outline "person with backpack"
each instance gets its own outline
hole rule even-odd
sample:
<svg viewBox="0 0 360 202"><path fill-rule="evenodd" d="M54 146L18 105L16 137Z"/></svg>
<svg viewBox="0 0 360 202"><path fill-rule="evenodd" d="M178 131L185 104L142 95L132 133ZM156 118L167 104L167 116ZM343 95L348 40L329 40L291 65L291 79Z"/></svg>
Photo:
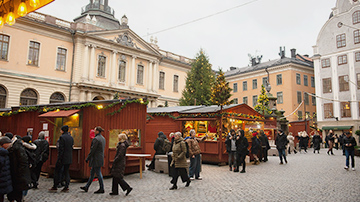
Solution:
<svg viewBox="0 0 360 202"><path fill-rule="evenodd" d="M202 180L202 179L200 176L201 161L200 156L201 151L200 147L198 143L205 140L207 137L207 135L201 138L197 138L195 137L196 133L194 129L191 129L190 132L190 138L186 140L187 145L188 143L190 161L189 174L190 179L193 180L193 179ZM195 174L195 179L194 177Z"/></svg>
<svg viewBox="0 0 360 202"><path fill-rule="evenodd" d="M185 187L189 186L191 182L188 176L186 168L187 168L186 151L187 150L186 145L182 137L180 136L182 136L181 132L176 132L174 135L174 144L172 148L172 153L173 151L171 166L173 166L174 170L171 182L174 185L169 190L173 190L177 189L177 182L179 175L181 178L183 183L187 182L186 183Z"/></svg>
<svg viewBox="0 0 360 202"><path fill-rule="evenodd" d="M171 143L170 142L161 130L158 134L158 138L156 140L154 144L154 147L155 153L151 162L149 165L145 165L148 167L148 170L154 170L155 168L155 156L158 155L164 155L168 152L170 151ZM167 140L168 144L167 142L164 146L165 140ZM165 149L168 149L169 151L165 151ZM170 147L167 145L169 145L168 143L170 143Z"/></svg>
<svg viewBox="0 0 360 202"><path fill-rule="evenodd" d="M229 157L228 161L229 165L229 170L232 171L232 166L234 167L234 171L235 170L237 166L236 164L237 160L236 155L236 135L235 130L231 129L229 135L227 136L225 141L226 149L227 152Z"/></svg>
<svg viewBox="0 0 360 202"><path fill-rule="evenodd" d="M44 163L48 160L49 156L49 144L47 140L45 140L45 132L43 131L41 131L38 136L38 139L35 140L34 143L37 147L37 148L35 151L35 155L37 159L37 163L35 166L34 171L32 174L32 180L33 188L37 189L38 185L38 181L40 176L41 169L43 164Z"/></svg>
<svg viewBox="0 0 360 202"><path fill-rule="evenodd" d="M237 160L236 169L233 171L235 172L239 172L239 166L242 165L242 171L241 169L240 173L245 173L245 169L246 165L245 160L246 157L249 153L248 147L249 147L248 141L246 137L244 136L245 134L244 130L238 130L238 135L236 139Z"/></svg>

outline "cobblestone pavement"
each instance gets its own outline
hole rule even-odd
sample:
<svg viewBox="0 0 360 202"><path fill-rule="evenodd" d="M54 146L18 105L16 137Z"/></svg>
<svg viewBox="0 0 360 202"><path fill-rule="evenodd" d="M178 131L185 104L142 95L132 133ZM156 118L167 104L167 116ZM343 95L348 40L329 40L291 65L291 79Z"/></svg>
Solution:
<svg viewBox="0 0 360 202"><path fill-rule="evenodd" d="M106 201L143 201L145 202L160 201L272 201L346 201L351 202L360 201L360 162L360 158L355 157L357 171L348 171L344 170L345 159L340 150L336 151L334 156L328 156L323 148L319 154L313 154L311 149L307 154L288 155L288 164L280 166L278 157L269 157L269 161L258 165L247 165L247 173L241 174L228 171L228 166L203 165L201 174L204 180L199 181L193 181L188 189L183 186L186 184L178 183L179 189L174 191L167 190L170 186L170 178L165 174L161 174L149 171L145 171L143 175L143 179L139 180L139 174L133 174L125 176L125 179L134 189L129 196L125 196L122 192L119 196L110 196L111 186L111 177L105 180L106 193L98 195L92 193L99 188L98 182L94 182L90 188L87 194L78 188L86 183L70 183L70 193L50 193L46 190L52 186L52 179L43 177L41 178L38 190L30 190L25 200L27 202L48 202L52 201L61 202Z"/></svg>

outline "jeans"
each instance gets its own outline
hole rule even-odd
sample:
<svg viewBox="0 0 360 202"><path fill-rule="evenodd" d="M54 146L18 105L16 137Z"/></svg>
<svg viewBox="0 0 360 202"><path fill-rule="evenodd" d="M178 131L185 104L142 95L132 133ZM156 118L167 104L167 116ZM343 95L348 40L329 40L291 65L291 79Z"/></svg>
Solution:
<svg viewBox="0 0 360 202"><path fill-rule="evenodd" d="M201 164L200 159L200 154L196 154L194 158L190 157L190 161L189 174L190 177L194 177L195 174L195 178L199 178L200 176L200 168Z"/></svg>
<svg viewBox="0 0 360 202"><path fill-rule="evenodd" d="M354 155L354 150L351 150L345 149L346 161L346 166L349 167L349 158L351 155L352 168L356 167L355 166Z"/></svg>
<svg viewBox="0 0 360 202"><path fill-rule="evenodd" d="M124 179L119 177L113 177L112 184L112 193L118 194L118 185L120 185L120 187L121 187L123 191L130 189L130 187Z"/></svg>
<svg viewBox="0 0 360 202"><path fill-rule="evenodd" d="M69 168L70 164L63 164L57 163L55 167L54 180L54 184L53 186L55 189L62 180L62 176L65 176L65 182L66 180L65 188L68 188L69 186L70 181ZM60 171L63 169L63 172Z"/></svg>
<svg viewBox="0 0 360 202"><path fill-rule="evenodd" d="M228 159L229 167L233 167L232 166L235 168L237 164L237 158L236 151L230 151L228 154L229 158Z"/></svg>
<svg viewBox="0 0 360 202"><path fill-rule="evenodd" d="M100 190L104 190L103 176L102 175L101 171L101 167L92 167L90 173L90 177L85 187L89 188L91 184L92 183L96 173L96 175L97 175L100 187Z"/></svg>
<svg viewBox="0 0 360 202"><path fill-rule="evenodd" d="M285 149L278 149L279 156L280 160L280 162L283 162L283 157L286 163L287 159L286 161Z"/></svg>

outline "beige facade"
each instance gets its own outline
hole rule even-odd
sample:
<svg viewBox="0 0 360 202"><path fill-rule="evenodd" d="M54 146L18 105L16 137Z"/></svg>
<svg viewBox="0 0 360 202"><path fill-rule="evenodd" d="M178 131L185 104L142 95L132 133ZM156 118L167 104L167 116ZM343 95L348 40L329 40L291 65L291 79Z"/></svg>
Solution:
<svg viewBox="0 0 360 202"><path fill-rule="evenodd" d="M269 72L269 76L271 88L270 92L273 96L278 98L277 103L277 109L285 111L284 115L286 116L290 114L298 108L300 102L304 100L304 96L309 96L305 105L301 105L299 109L292 115L286 118L291 122L292 121L303 120L306 111L308 115L307 118L316 121L316 104L311 97L304 92L314 94L315 92L314 74L311 59L304 56L296 55L290 58L286 57L262 63L256 64L253 66L242 68L231 68L231 70L225 73L226 78L233 90L231 99L235 99L235 102L240 103L246 103L254 108L257 103L257 99L261 92L261 85L263 85L268 75L265 70L266 67ZM297 84L297 74L301 81ZM252 85L256 82L256 86ZM247 84L247 88L243 86Z"/></svg>
<svg viewBox="0 0 360 202"><path fill-rule="evenodd" d="M191 59L159 49L155 39L148 43L131 30L127 24L127 18L123 16L122 23L115 29L105 29L94 19L96 15L93 10L93 16L91 21L86 22L79 21L69 22L39 13L32 13L18 20L14 26L4 26L0 31L0 37L6 38L5 42L0 38L2 47L7 46L0 53L0 99L0 107L8 108L12 106L24 105L27 97L31 100L28 104L48 104L52 95L54 100L75 102L82 101L89 101L95 99L112 99L117 92L121 98L147 98L150 102L149 107L155 107L162 105L177 106L185 83L186 75L190 68ZM82 12L84 16L91 19L87 12ZM119 23L116 19L112 19L115 24ZM31 93L24 91L25 89L30 89ZM159 90L160 85L165 86Z"/></svg>

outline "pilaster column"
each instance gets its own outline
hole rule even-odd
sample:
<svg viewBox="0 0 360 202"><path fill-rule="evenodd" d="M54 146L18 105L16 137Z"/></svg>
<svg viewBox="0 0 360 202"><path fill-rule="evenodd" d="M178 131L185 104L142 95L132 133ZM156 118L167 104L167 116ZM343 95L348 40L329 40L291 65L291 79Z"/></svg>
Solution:
<svg viewBox="0 0 360 202"><path fill-rule="evenodd" d="M116 60L117 55L117 51L113 51L112 58L111 66L110 75L110 81L111 85L115 85L117 82L118 70Z"/></svg>
<svg viewBox="0 0 360 202"><path fill-rule="evenodd" d="M91 91L87 91L86 96L86 101L92 101L92 95Z"/></svg>
<svg viewBox="0 0 360 202"><path fill-rule="evenodd" d="M332 91L333 99L336 100L340 100L339 95L339 86L338 71L338 67L337 56L332 56L331 61L331 66L332 76L331 80L332 84ZM333 105L334 117L339 117L340 120L341 118L340 107L340 103L338 102L333 102Z"/></svg>
<svg viewBox="0 0 360 202"><path fill-rule="evenodd" d="M137 58L136 56L132 56L132 60L131 64L132 66L130 70L130 88L133 88L135 86L136 78L136 58Z"/></svg>
<svg viewBox="0 0 360 202"><path fill-rule="evenodd" d="M89 80L94 80L95 76L95 70L96 60L96 56L95 52L96 46L92 45L90 62L89 78Z"/></svg>
<svg viewBox="0 0 360 202"><path fill-rule="evenodd" d="M349 74L348 76L349 80L349 85L350 97L351 95L350 100L353 101L359 100L357 97L357 77L355 69L355 57L354 52L350 52L352 53L348 53ZM358 119L359 115L359 111L358 102L351 102L350 105L352 119L354 120Z"/></svg>
<svg viewBox="0 0 360 202"><path fill-rule="evenodd" d="M150 91L151 91L152 87L152 77L153 79L152 75L153 61L149 61L147 75L148 76L147 79L147 85L146 83L147 87L147 90Z"/></svg>
<svg viewBox="0 0 360 202"><path fill-rule="evenodd" d="M89 44L85 44L84 55L84 61L82 75L83 73L82 78L82 79L87 80L89 79Z"/></svg>
<svg viewBox="0 0 360 202"><path fill-rule="evenodd" d="M86 101L86 97L85 92L86 91L80 90L80 94L79 101L82 102Z"/></svg>
<svg viewBox="0 0 360 202"><path fill-rule="evenodd" d="M153 70L153 92L158 92L159 84L159 77L158 64L159 63L155 62Z"/></svg>

